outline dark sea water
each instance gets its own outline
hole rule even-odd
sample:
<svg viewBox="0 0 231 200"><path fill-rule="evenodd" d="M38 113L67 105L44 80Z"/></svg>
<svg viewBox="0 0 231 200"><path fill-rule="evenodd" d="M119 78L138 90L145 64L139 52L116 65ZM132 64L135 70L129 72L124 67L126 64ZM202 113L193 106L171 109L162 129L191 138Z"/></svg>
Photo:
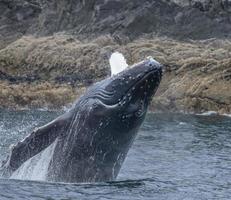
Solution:
<svg viewBox="0 0 231 200"><path fill-rule="evenodd" d="M221 200L231 200L231 118L223 116L206 116L175 114L149 114L146 119L133 146L129 152L118 177L117 181L106 183L84 184L71 184L13 180L0 179L0 200L12 199L21 200L75 200L84 199L88 200L93 199L125 199L134 200L139 199L162 200L210 200L214 199ZM3 159L8 151L9 145L21 139L35 127L42 125L51 120L62 112L34 111L23 111L17 112L0 110L0 159Z"/></svg>

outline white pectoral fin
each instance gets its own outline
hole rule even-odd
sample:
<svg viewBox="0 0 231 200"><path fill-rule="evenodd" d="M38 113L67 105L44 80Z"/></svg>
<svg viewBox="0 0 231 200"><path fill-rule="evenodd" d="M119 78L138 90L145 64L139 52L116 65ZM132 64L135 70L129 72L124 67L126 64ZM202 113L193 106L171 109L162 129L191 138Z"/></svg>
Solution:
<svg viewBox="0 0 231 200"><path fill-rule="evenodd" d="M110 65L111 69L111 76L112 76L119 73L128 67L128 65L125 58L124 58L123 54L119 53L120 52L116 52L112 54L109 60Z"/></svg>
<svg viewBox="0 0 231 200"><path fill-rule="evenodd" d="M27 160L40 152L50 145L52 143L53 143L56 138L64 132L65 132L65 129L68 125L72 116L72 111L68 111L70 112L64 114L46 125L36 129L20 142L12 146L10 154L6 163L5 162L6 166L10 167L14 170L16 170L21 164Z"/></svg>

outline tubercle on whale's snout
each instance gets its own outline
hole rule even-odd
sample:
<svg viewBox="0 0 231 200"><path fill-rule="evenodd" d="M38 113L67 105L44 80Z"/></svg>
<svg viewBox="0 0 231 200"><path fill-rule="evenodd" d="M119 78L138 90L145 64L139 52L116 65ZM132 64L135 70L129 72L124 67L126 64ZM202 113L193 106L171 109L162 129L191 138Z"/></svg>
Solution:
<svg viewBox="0 0 231 200"><path fill-rule="evenodd" d="M149 64L160 66L161 64L150 56L146 58L149 62Z"/></svg>
<svg viewBox="0 0 231 200"><path fill-rule="evenodd" d="M146 60L147 64L148 65L154 69L159 70L163 71L162 70L162 64L161 64L157 61L152 58L152 57L148 57L146 58L147 62Z"/></svg>

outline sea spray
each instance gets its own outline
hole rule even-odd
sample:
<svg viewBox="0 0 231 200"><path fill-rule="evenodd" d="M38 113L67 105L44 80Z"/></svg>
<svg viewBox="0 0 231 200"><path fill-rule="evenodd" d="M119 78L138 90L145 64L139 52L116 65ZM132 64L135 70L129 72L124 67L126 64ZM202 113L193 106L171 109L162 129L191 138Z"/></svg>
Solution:
<svg viewBox="0 0 231 200"><path fill-rule="evenodd" d="M45 181L47 176L49 165L53 155L55 147L57 143L57 138L54 142L43 151L25 162L21 167L14 172L10 178L13 179L32 180L36 180Z"/></svg>

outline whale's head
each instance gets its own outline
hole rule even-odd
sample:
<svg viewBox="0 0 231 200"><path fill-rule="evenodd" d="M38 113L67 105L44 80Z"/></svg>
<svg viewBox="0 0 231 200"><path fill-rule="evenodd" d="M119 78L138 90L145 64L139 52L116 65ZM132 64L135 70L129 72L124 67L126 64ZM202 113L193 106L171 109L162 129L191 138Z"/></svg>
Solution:
<svg viewBox="0 0 231 200"><path fill-rule="evenodd" d="M140 126L144 119L149 104L159 85L162 74L162 65L151 58L148 58L143 61L125 69L119 73L103 80L95 84L87 90L85 94L80 98L72 112L70 123L66 131L66 137L64 141L64 145L57 148L60 149L58 163L63 160L64 164L55 166L54 167L60 168L61 172L56 173L62 175L63 180L70 182L77 180L84 182L107 181L115 179Z"/></svg>
<svg viewBox="0 0 231 200"><path fill-rule="evenodd" d="M121 123L137 126L136 122L142 121L146 113L149 104L158 87L161 80L162 74L162 65L149 56L148 58L139 63L133 65L129 67L121 72L94 85L88 92L89 97L96 99L99 104L99 114L106 115L117 115L117 117ZM97 106L97 102L95 105Z"/></svg>

